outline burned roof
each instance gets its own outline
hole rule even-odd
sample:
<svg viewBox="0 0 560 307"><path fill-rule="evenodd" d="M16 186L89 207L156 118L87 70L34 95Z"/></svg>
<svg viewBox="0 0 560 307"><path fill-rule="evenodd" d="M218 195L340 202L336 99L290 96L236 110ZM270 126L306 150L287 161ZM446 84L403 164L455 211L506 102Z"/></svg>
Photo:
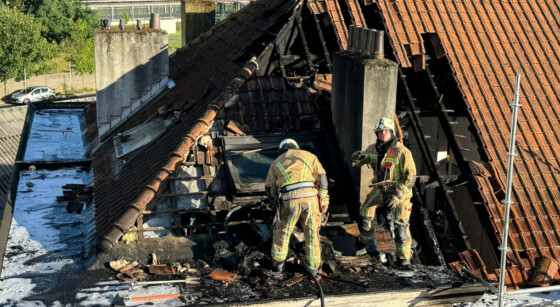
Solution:
<svg viewBox="0 0 560 307"><path fill-rule="evenodd" d="M284 79L280 77L261 77L249 81L240 89L239 94L238 103L230 107L225 109L226 119L235 120L241 127L243 132L253 134L261 134L265 133L274 134L281 133L286 134L295 133L310 132L318 128L316 124L319 120L317 109L313 103L316 96L310 92L307 88L298 88L291 85Z"/></svg>
<svg viewBox="0 0 560 307"><path fill-rule="evenodd" d="M560 112L558 97L560 93L560 70L559 42L560 22L556 16L560 15L558 4L550 1L423 1L401 0L393 1L366 1L366 5L375 2L381 11L397 61L405 68L424 69L425 44L432 45L438 57L447 59L488 158L488 168L495 172L493 179L497 185L490 185L485 177L476 177L484 200L487 217L492 225L496 240L501 241L504 210L500 201L504 197L512 113L509 105L513 99L516 73L522 74L520 103L524 106L520 109L517 139L517 153L513 181L514 203L512 207L510 234L512 252L507 259L515 265L527 269L534 267L539 256L549 256L560 259L560 193L558 188L560 181L560 140L555 132L559 129ZM517 283L530 277L524 272Z"/></svg>
<svg viewBox="0 0 560 307"><path fill-rule="evenodd" d="M94 155L94 167L97 209L96 218L98 230L97 241L103 243L104 248L110 248L135 220L135 216L151 201L161 185L182 161L200 134L207 129L216 115L239 87L258 69L267 69L260 63L266 63L272 52L274 41L285 38L290 32L286 31L293 20L297 9L301 6L301 1L267 0L252 3L241 11L231 16L228 20L217 25L170 57L170 77L177 84L145 114L148 118L161 106L174 113L178 120L156 139L125 162L116 159L112 142L105 142Z"/></svg>

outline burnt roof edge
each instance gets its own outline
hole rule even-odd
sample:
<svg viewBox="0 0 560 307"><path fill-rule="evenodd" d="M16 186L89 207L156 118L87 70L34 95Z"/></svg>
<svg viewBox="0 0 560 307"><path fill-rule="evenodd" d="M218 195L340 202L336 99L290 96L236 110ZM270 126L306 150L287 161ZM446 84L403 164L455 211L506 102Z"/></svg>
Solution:
<svg viewBox="0 0 560 307"><path fill-rule="evenodd" d="M211 102L210 102L206 111L196 122L171 154L169 159L166 164L159 169L132 203L128 205L126 210L117 221L113 224L108 232L103 238L101 244L102 251L107 251L116 244L120 238L133 224L142 210L153 200L160 187L176 169L184 159L193 144L200 135L206 130L225 104L237 91L258 69L257 59L254 57L245 63L236 76L224 89L221 95Z"/></svg>

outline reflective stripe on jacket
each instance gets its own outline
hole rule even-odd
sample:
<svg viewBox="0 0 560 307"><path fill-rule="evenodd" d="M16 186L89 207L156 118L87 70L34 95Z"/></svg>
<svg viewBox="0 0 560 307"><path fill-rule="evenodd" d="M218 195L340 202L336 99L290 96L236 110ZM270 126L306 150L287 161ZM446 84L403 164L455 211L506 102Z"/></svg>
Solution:
<svg viewBox="0 0 560 307"><path fill-rule="evenodd" d="M272 196L277 199L280 189L285 186L301 182L313 182L317 189L320 185L319 174L327 174L315 155L304 150L289 149L272 162L265 183L265 187L270 187Z"/></svg>
<svg viewBox="0 0 560 307"><path fill-rule="evenodd" d="M376 183L385 180L396 181L396 196L403 200L412 198L412 186L414 182L416 174L416 167L410 150L401 143L397 142L394 148L389 149L381 161L379 170L377 169L378 155L374 144L370 145L363 153L364 153L365 158L355 162L353 166L358 167L369 164L373 171L373 176L372 183ZM388 178L381 178L380 176L385 173L385 169L388 169Z"/></svg>

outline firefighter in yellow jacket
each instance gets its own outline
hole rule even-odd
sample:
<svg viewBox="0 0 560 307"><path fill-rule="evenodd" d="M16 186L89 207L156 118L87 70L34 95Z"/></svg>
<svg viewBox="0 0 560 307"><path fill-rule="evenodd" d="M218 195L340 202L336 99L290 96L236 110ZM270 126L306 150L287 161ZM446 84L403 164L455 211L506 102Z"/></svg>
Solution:
<svg viewBox="0 0 560 307"><path fill-rule="evenodd" d="M396 246L396 253L399 260L401 269L413 269L411 261L412 255L412 240L409 228L409 220L412 209L411 196L416 174L416 168L410 151L395 138L395 125L393 121L387 118L382 118L374 125L374 131L377 135L377 143L371 145L364 151L355 152L352 156L352 163L355 168L367 165L373 169L373 188L360 208L361 217L359 241L370 251L375 244L374 232L376 208L380 206L387 206L387 214L393 216L394 229L394 238Z"/></svg>
<svg viewBox="0 0 560 307"><path fill-rule="evenodd" d="M274 226L271 255L275 272L279 274L283 273L284 265L288 252L290 238L296 223L300 221L304 232L306 244L305 249L307 264L314 274L318 272L321 260L321 250L319 238L319 232L322 220L328 208L329 203L328 192L328 182L326 173L318 159L314 154L300 149L296 141L292 139L286 139L281 142L279 149L284 152L271 164L265 183L265 189L268 197L275 201L279 201L278 218Z"/></svg>

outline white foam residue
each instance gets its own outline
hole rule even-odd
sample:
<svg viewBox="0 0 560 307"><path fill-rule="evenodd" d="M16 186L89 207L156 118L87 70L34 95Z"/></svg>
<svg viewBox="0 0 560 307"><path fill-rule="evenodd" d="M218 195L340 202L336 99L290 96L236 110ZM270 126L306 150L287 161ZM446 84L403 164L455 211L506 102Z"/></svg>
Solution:
<svg viewBox="0 0 560 307"><path fill-rule="evenodd" d="M511 307L534 306L560 306L560 291L553 291L549 293L536 293L528 294L510 295L506 295L504 302L504 306ZM456 306L467 307L483 307L498 306L498 299L497 295L486 293L477 302L471 303L456 304Z"/></svg>
<svg viewBox="0 0 560 307"><path fill-rule="evenodd" d="M84 146L82 136L85 126L83 110L77 109L47 109L35 111L27 142L24 161L50 161L79 160L85 158Z"/></svg>
<svg viewBox="0 0 560 307"><path fill-rule="evenodd" d="M131 298L145 297L152 296L172 294L179 294L180 292L176 285L155 285L135 286L132 290L128 284L124 284L115 280L114 282L106 282L98 283L97 287L82 289L76 294L76 299L81 300L80 306L92 306L120 304L127 306L138 306L148 304L152 304L158 306L184 306L185 304L179 298L157 299L149 299L136 301L132 301Z"/></svg>
<svg viewBox="0 0 560 307"><path fill-rule="evenodd" d="M78 168L55 170L21 171L20 175L12 222L6 249L2 273L2 285L0 291L0 304L26 304L31 302L22 300L38 293L47 292L56 286L56 281L63 272L81 270L80 264L84 262L89 248L87 240L88 236L87 226L92 223L90 210L85 210L80 214L70 214L66 212L66 203L58 203L55 198L62 195L62 186L69 184L82 184L89 174Z"/></svg>

